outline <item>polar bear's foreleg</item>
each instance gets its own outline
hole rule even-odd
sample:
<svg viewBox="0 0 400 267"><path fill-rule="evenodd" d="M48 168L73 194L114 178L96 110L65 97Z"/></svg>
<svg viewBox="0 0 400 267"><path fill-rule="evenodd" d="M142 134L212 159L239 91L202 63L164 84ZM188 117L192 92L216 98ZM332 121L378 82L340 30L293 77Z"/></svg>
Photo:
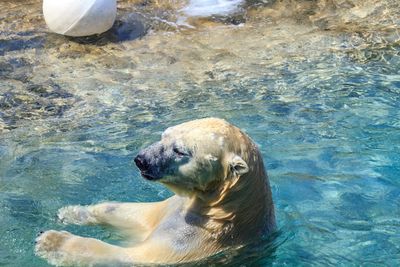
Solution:
<svg viewBox="0 0 400 267"><path fill-rule="evenodd" d="M194 244L194 247L189 252L194 252L204 253L203 249L207 248L196 238L192 238L188 239L184 246L169 239L161 239L157 236L152 237L131 247L124 248L109 244L96 239L77 236L65 231L57 231L51 230L43 233L36 239L35 254L45 259L50 263L57 266L139 266L160 263L167 264L181 262L188 256L188 249Z"/></svg>
<svg viewBox="0 0 400 267"><path fill-rule="evenodd" d="M60 209L58 213L58 217L60 221L66 224L90 225L101 224L123 229L136 229L142 233L154 228L154 225L157 224L165 212L165 208L167 204L167 200L162 202L146 203L104 203L87 206L68 206Z"/></svg>
<svg viewBox="0 0 400 267"><path fill-rule="evenodd" d="M47 260L52 264L58 266L91 266L99 263L112 266L124 265L132 262L129 256L129 252L124 248L108 244L96 239L80 237L64 231L57 231L52 230L42 233L36 240L35 253L39 256Z"/></svg>

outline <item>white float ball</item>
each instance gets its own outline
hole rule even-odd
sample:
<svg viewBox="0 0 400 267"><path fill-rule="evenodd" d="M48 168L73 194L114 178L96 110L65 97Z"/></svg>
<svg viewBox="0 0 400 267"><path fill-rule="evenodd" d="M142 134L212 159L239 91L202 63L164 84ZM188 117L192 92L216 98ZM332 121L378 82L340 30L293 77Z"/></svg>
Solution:
<svg viewBox="0 0 400 267"><path fill-rule="evenodd" d="M59 34L78 37L79 36L87 36L95 34L99 34L104 32L111 28L115 20L117 8L116 7L116 0L43 0L43 12L46 23L51 30Z"/></svg>

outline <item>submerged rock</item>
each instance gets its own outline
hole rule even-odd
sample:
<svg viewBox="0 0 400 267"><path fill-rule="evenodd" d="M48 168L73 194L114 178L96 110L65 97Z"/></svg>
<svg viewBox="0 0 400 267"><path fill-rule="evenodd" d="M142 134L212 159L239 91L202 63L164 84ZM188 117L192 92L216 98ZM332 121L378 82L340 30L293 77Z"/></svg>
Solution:
<svg viewBox="0 0 400 267"><path fill-rule="evenodd" d="M0 111L1 109L0 117L3 126L1 127L3 130L8 128L17 126L19 121L29 120L44 119L51 117L58 116L56 117L62 116L64 112L71 108L73 104L77 101L76 97L62 89L51 81L46 82L48 83L38 84L29 83L24 90L13 90L0 93Z"/></svg>

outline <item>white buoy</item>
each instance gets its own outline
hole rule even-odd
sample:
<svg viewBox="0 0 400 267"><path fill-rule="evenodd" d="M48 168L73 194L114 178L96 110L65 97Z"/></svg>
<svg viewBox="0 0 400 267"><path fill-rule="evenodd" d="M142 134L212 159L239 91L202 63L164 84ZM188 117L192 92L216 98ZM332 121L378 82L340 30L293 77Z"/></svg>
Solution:
<svg viewBox="0 0 400 267"><path fill-rule="evenodd" d="M50 29L56 33L64 35L77 37L80 36L87 36L95 34L99 34L104 32L111 28L115 20L117 8L116 7L116 0L43 0L43 12L46 23Z"/></svg>

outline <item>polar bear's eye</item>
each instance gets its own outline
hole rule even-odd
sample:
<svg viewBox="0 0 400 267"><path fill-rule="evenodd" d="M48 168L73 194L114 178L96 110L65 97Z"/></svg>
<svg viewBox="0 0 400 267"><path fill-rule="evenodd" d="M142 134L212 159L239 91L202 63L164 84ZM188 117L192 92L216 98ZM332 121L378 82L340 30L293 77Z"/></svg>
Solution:
<svg viewBox="0 0 400 267"><path fill-rule="evenodd" d="M173 150L174 153L181 157L185 156L189 156L189 154L178 149L179 148L174 147Z"/></svg>

